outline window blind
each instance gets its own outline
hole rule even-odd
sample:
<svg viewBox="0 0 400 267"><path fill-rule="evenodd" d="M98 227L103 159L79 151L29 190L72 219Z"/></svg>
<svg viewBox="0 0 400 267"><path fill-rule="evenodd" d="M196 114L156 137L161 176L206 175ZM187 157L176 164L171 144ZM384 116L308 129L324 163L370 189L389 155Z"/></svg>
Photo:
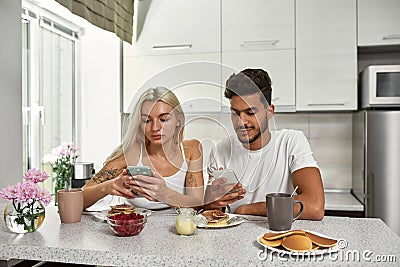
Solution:
<svg viewBox="0 0 400 267"><path fill-rule="evenodd" d="M114 33L121 39L130 43L132 43L133 22L133 17L134 7L133 0L55 0L59 3L70 10L74 14L84 18L91 23L103 29Z"/></svg>

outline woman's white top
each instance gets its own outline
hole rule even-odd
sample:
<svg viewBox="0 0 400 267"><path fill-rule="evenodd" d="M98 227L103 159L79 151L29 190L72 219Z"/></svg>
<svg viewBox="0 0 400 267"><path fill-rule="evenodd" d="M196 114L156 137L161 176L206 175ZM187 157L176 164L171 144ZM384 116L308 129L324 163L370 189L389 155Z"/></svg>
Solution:
<svg viewBox="0 0 400 267"><path fill-rule="evenodd" d="M181 144L181 151L183 159L183 162L180 168L176 173L171 176L163 177L165 181L166 186L178 192L178 193L185 194L185 179L188 168L188 165L185 158L184 151ZM156 202L150 201L145 198L141 196L134 199L126 199L126 202L134 206L151 210L161 210L168 209L171 207L165 203L161 202ZM142 162L142 146L141 149L138 163L136 164L139 166L144 166Z"/></svg>

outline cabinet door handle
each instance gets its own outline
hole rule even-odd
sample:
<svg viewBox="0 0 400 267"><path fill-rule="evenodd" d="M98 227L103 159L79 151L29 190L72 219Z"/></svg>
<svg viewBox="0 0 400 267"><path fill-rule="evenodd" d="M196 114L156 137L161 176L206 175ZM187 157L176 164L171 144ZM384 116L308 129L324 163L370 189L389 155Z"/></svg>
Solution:
<svg viewBox="0 0 400 267"><path fill-rule="evenodd" d="M400 39L400 34L395 34L397 35L388 35L381 38L384 40L391 40Z"/></svg>
<svg viewBox="0 0 400 267"><path fill-rule="evenodd" d="M339 102L335 103L308 103L308 106L344 106L347 104L344 102Z"/></svg>
<svg viewBox="0 0 400 267"><path fill-rule="evenodd" d="M175 45L155 45L151 48L154 50L173 50L178 49L176 50L184 49L188 49L192 48L192 44L177 44Z"/></svg>
<svg viewBox="0 0 400 267"><path fill-rule="evenodd" d="M255 46L270 45L274 46L275 45L280 41L278 40L256 40L254 41L243 41L241 45L242 47L251 46Z"/></svg>

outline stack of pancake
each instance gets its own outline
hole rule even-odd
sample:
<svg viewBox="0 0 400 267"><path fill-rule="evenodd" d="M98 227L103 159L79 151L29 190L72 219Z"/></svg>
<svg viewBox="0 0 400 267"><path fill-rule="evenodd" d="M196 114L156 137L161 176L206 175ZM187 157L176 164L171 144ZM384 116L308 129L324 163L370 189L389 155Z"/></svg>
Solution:
<svg viewBox="0 0 400 267"><path fill-rule="evenodd" d="M201 213L208 221L208 226L214 226L223 225L227 225L227 222L229 218L229 215L219 210L207 210Z"/></svg>
<svg viewBox="0 0 400 267"><path fill-rule="evenodd" d="M324 249L332 247L337 244L337 240L324 237L306 231L300 230L294 230L281 233L265 233L259 240L261 243L271 247L282 247L288 251L299 252L305 252L320 249Z"/></svg>
<svg viewBox="0 0 400 267"><path fill-rule="evenodd" d="M125 204L126 203L117 205L113 206L110 206L112 210L108 211L108 214L114 214L123 212L126 213L131 213L135 211L135 207L131 205Z"/></svg>

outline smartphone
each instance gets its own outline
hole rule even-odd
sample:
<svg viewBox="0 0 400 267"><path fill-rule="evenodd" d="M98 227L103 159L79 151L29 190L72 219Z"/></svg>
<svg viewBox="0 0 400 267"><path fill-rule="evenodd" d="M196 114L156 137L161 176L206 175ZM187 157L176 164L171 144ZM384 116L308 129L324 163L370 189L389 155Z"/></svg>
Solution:
<svg viewBox="0 0 400 267"><path fill-rule="evenodd" d="M128 166L128 169L131 176L141 175L152 176L152 172L150 168L151 167L145 166Z"/></svg>
<svg viewBox="0 0 400 267"><path fill-rule="evenodd" d="M231 184L233 188L234 184L235 184L240 182L235 173L232 169L227 169L225 170L214 170L212 173L212 175L215 179L220 178L225 178L227 179L226 184ZM237 189L233 189L229 191L229 193L233 193L239 190Z"/></svg>
<svg viewBox="0 0 400 267"><path fill-rule="evenodd" d="M152 176L152 172L150 168L151 167L145 166L127 166L128 170L131 176L141 175ZM142 195L138 194L137 195L138 198L144 197Z"/></svg>
<svg viewBox="0 0 400 267"><path fill-rule="evenodd" d="M220 178L226 178L227 180L226 184L227 183L230 184L235 183L233 184L239 183L239 181L235 173L232 169L227 169L225 170L214 170L212 173L212 175L215 179Z"/></svg>

